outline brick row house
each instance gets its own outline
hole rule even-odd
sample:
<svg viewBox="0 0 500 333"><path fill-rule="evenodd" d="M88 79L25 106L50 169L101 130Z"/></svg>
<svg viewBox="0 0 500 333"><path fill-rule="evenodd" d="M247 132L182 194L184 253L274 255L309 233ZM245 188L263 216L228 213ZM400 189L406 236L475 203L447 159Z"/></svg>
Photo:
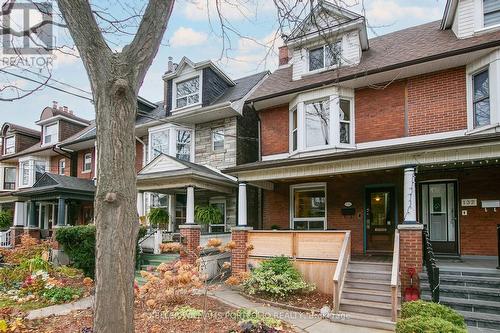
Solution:
<svg viewBox="0 0 500 333"><path fill-rule="evenodd" d="M497 226L500 221L500 106L500 2L484 0L448 1L443 19L368 39L365 17L322 0L295 30L284 38L284 46L279 49L279 66L249 98L248 103L256 111L260 121L260 160L223 170L245 184L258 187L261 192L261 219L256 221L261 229L315 231L350 230L352 256L377 258L392 257L396 233L398 237L402 290L410 286L408 269L422 270L422 227L426 225L435 254L461 262L473 258L488 259L491 263L498 254ZM360 314L381 313L386 305L361 303L372 298L369 286L361 284L344 297L356 294L357 300L343 299L340 308ZM500 316L493 319L467 312L468 324L500 328ZM364 281L370 281L372 266L366 266L364 273ZM456 304L469 302L451 298ZM418 287L418 274L414 280Z"/></svg>

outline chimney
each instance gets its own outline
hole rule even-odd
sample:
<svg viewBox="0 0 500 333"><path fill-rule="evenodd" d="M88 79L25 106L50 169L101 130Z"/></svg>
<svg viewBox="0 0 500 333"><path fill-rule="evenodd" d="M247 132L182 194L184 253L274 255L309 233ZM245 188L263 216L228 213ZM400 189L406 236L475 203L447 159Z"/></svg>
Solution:
<svg viewBox="0 0 500 333"><path fill-rule="evenodd" d="M289 60L289 55L288 48L286 45L284 46L279 47L279 66L282 66L288 64Z"/></svg>
<svg viewBox="0 0 500 333"><path fill-rule="evenodd" d="M67 113L68 113L68 107L67 106L63 106L63 111Z"/></svg>
<svg viewBox="0 0 500 333"><path fill-rule="evenodd" d="M168 60L167 73L169 73L173 71L173 60L172 62L173 58L170 56L169 55Z"/></svg>
<svg viewBox="0 0 500 333"><path fill-rule="evenodd" d="M74 111L72 110L68 110L69 114L74 115Z"/></svg>
<svg viewBox="0 0 500 333"><path fill-rule="evenodd" d="M63 111L63 107L61 106L59 106L58 110L61 111Z"/></svg>
<svg viewBox="0 0 500 333"><path fill-rule="evenodd" d="M52 106L53 109L57 109L58 107L58 102L56 101L52 101L53 105Z"/></svg>

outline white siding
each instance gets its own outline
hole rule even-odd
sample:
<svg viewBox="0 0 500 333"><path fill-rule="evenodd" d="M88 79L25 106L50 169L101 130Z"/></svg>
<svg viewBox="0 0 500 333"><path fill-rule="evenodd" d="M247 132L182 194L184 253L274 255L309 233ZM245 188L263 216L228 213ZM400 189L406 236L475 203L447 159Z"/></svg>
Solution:
<svg viewBox="0 0 500 333"><path fill-rule="evenodd" d="M475 0L459 0L455 17L453 25L456 25L456 31L454 30L458 38L464 38L472 36L474 33L475 9Z"/></svg>
<svg viewBox="0 0 500 333"><path fill-rule="evenodd" d="M302 74L306 72L307 71L306 54L306 50L304 49L298 48L300 49L296 49L293 51L292 62L291 61L292 65L293 66L292 71L293 72L292 77L293 80L297 80L301 78Z"/></svg>

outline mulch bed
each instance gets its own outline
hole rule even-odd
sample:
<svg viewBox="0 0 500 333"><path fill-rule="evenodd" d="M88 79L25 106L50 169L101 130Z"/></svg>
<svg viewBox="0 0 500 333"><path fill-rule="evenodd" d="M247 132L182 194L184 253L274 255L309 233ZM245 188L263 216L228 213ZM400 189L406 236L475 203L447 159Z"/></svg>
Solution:
<svg viewBox="0 0 500 333"><path fill-rule="evenodd" d="M315 291L310 292L291 295L285 298L279 298L273 297L263 294L259 294L252 296L247 295L242 293L242 295L264 302L269 302L273 303L272 305L278 306L282 305L287 308L300 311L300 310L310 312L318 312L322 307L326 305L332 308L333 304L333 296L331 295Z"/></svg>
<svg viewBox="0 0 500 333"><path fill-rule="evenodd" d="M240 332L237 320L227 314L233 313L236 309L209 297L206 300L206 310L213 315L207 315L207 318L191 319L180 320L173 318L166 313L136 306L135 317L135 332L140 333L187 332L185 333L198 332L217 333ZM27 328L26 332L55 333L81 333L92 327L92 320L93 316L91 310L84 310L82 311L76 311L64 316L52 317L25 322ZM196 296L190 298L185 304L197 309L204 309L205 298L201 296ZM287 333L295 332L290 327L286 326L282 332Z"/></svg>

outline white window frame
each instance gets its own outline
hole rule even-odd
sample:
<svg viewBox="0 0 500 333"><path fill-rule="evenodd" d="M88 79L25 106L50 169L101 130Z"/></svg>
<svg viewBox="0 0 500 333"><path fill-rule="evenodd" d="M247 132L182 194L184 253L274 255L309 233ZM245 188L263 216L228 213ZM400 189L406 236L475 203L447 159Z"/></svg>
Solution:
<svg viewBox="0 0 500 333"><path fill-rule="evenodd" d="M500 24L496 24L491 26L485 27L484 22L484 0L475 0L474 3L474 22L475 20L474 28L475 32L481 32L495 29L500 28Z"/></svg>
<svg viewBox="0 0 500 333"><path fill-rule="evenodd" d="M178 77L172 80L172 111L175 111L187 109L198 106L202 105L202 93L203 89L202 84L202 71L195 75L183 76ZM197 103L190 104L182 107L177 107L177 85L181 83L197 78L198 77L199 83L199 88L198 92L199 98ZM196 94L185 95L188 96L194 95Z"/></svg>
<svg viewBox="0 0 500 333"><path fill-rule="evenodd" d="M489 66L480 69L471 74L471 100L472 106L471 104L472 112L472 128L475 129L484 128L482 127L490 126L492 123L492 113L491 88L491 77L490 73ZM478 126L476 128L475 121L476 117L475 110L474 105L475 107L474 92L474 80L477 75L481 74L483 73L487 73L488 75L488 86L489 92L488 90L489 110L489 123L484 125Z"/></svg>
<svg viewBox="0 0 500 333"><path fill-rule="evenodd" d="M24 160L19 162L19 187L25 187L30 186L32 175L31 177L32 172L31 170L33 161L28 160ZM27 171L27 180L25 183L24 173L26 169Z"/></svg>
<svg viewBox="0 0 500 333"><path fill-rule="evenodd" d="M58 174L61 175L65 175L66 163L66 159L64 158L60 158L58 162Z"/></svg>
<svg viewBox="0 0 500 333"><path fill-rule="evenodd" d="M223 127L219 127L217 128L212 130L211 137L211 141L212 151L215 152L224 152L225 150L225 128ZM216 143L215 136L216 134L220 134L222 137L222 148L218 149L215 148L215 141Z"/></svg>
<svg viewBox="0 0 500 333"><path fill-rule="evenodd" d="M339 116L340 112L340 100L348 100L350 103L350 120L348 121L341 121L339 117L338 117L336 121L336 125L338 128L336 132L338 136L338 141L337 143L339 147L342 147L349 148L354 146L355 134L354 123L355 125L354 118L355 109L354 106L354 98L350 97L340 96L338 98L338 105L336 109L337 111L337 116ZM340 123L342 122L349 123L349 143L344 143L340 142Z"/></svg>
<svg viewBox="0 0 500 333"><path fill-rule="evenodd" d="M15 190L17 186L18 181L17 176L17 168L13 166L4 166L6 167L2 168L2 189L5 190ZM6 175L7 169L13 169L14 171L14 189L7 189L5 188L6 180ZM8 182L11 183L13 182Z"/></svg>
<svg viewBox="0 0 500 333"><path fill-rule="evenodd" d="M92 170L92 160L93 160L92 156L92 152L88 152L83 155L82 168L82 173L90 173ZM87 161L87 157L89 157L90 162L88 165Z"/></svg>
<svg viewBox="0 0 500 333"><path fill-rule="evenodd" d="M297 107L295 107L290 110L289 115L290 132L289 139L289 150L291 153L295 152L300 149L299 148L299 116L298 112ZM294 132L296 134L296 138L297 138L296 142L296 146L294 149L293 144L294 144L293 140ZM294 123L294 112L296 115L297 123L295 128L293 127Z"/></svg>
<svg viewBox="0 0 500 333"><path fill-rule="evenodd" d="M194 163L195 159L195 143L196 145L195 134L196 132L194 128L187 127L183 127L172 124L166 124L159 126L150 128L148 131L148 156L149 160L147 163L151 162L155 158L153 154L153 145L152 136L156 133L161 132L168 131L168 152L162 152L169 156L176 157L177 147L176 148L177 140L177 131L182 130L191 131L190 156L189 162Z"/></svg>
<svg viewBox="0 0 500 333"><path fill-rule="evenodd" d="M59 122L52 122L54 123L49 123L45 125L43 125L42 133L43 133L42 137L43 143L42 141L42 145L53 145L59 142ZM56 128L56 132L55 133L50 135L51 137L55 136L55 139L50 141L51 142L46 142L46 135L47 129L50 127L54 127Z"/></svg>
<svg viewBox="0 0 500 333"><path fill-rule="evenodd" d="M323 230L327 230L328 224L328 201L327 182L318 182L316 183L305 183L292 185L290 186L289 215L289 226L291 230L295 230L294 225L295 221L323 221ZM325 193L325 216L321 218L315 217L317 218L294 218L294 210L295 206L294 199L294 193L296 189L300 189L304 190L311 189L316 189L319 188L323 188Z"/></svg>
<svg viewBox="0 0 500 333"><path fill-rule="evenodd" d="M40 157L32 156L26 156L19 159L19 163L18 184L17 188L24 188L33 186L36 181L36 163L44 163L44 172L48 172L50 163L50 161L46 159L40 159ZM28 174L27 183L23 183L23 165L27 165Z"/></svg>
<svg viewBox="0 0 500 333"><path fill-rule="evenodd" d="M227 230L227 200L225 199L215 199L211 198L210 200L209 198L209 205L221 203L224 204L224 219L223 224L210 224L209 227L209 232L212 233L212 227L214 226L218 227L223 226L224 228L224 232L228 231Z"/></svg>
<svg viewBox="0 0 500 333"><path fill-rule="evenodd" d="M15 135L13 135L5 137L4 141L5 145L4 150L4 155L8 155L13 154L17 151L15 151L16 139ZM10 147L8 147L7 142L10 139L12 139L12 146ZM7 151L8 148L13 148L12 149L12 151L10 152Z"/></svg>
<svg viewBox="0 0 500 333"><path fill-rule="evenodd" d="M178 155L177 148L178 143L179 145L178 136L179 132L181 131L188 132L190 133L189 152L189 158L188 162L192 160L192 150L193 152L192 146L194 145L193 138L193 130L184 128L177 128L169 130L175 134L175 144L173 148L174 148L174 156L178 159L180 159ZM169 149L170 151L170 146Z"/></svg>
<svg viewBox="0 0 500 333"><path fill-rule="evenodd" d="M341 66L341 62L343 50L343 44L342 39L339 39L327 44L311 46L306 49L306 63L307 69L306 73L315 73L340 67ZM310 51L320 49L318 48L323 48L323 67L311 70L310 67ZM328 66L326 64L326 56L327 52L326 51L326 47L329 45L336 45L334 44L338 44L340 48L340 51L338 55L339 61L338 63L332 64Z"/></svg>

